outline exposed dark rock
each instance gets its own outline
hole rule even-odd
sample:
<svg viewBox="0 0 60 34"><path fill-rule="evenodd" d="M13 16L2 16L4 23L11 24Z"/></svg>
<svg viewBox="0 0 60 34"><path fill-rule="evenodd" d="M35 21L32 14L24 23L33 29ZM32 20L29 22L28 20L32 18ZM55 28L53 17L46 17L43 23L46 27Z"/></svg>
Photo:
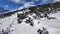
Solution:
<svg viewBox="0 0 60 34"><path fill-rule="evenodd" d="M17 20L20 25L22 22L22 20Z"/></svg>
<svg viewBox="0 0 60 34"><path fill-rule="evenodd" d="M34 23L30 23L31 26L34 26Z"/></svg>
<svg viewBox="0 0 60 34"><path fill-rule="evenodd" d="M42 30L38 29L37 32L40 34L42 34Z"/></svg>
<svg viewBox="0 0 60 34"><path fill-rule="evenodd" d="M47 19L50 19L48 20L53 19L57 19L54 17L47 17Z"/></svg>

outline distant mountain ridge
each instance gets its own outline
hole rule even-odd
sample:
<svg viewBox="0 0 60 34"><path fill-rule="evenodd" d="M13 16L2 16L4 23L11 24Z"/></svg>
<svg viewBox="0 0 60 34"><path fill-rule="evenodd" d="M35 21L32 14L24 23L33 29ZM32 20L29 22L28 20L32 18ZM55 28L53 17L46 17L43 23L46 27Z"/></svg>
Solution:
<svg viewBox="0 0 60 34"><path fill-rule="evenodd" d="M37 10L42 11L42 10L45 11L49 11L48 8L56 8L54 9L59 8L60 8L60 2L56 2L54 3L50 3L41 5L35 6L32 7L32 6L28 8L16 9L5 13L5 14L18 12L20 11L27 10L25 9L33 10L34 7L35 9L34 10L38 8L36 7L40 8Z"/></svg>

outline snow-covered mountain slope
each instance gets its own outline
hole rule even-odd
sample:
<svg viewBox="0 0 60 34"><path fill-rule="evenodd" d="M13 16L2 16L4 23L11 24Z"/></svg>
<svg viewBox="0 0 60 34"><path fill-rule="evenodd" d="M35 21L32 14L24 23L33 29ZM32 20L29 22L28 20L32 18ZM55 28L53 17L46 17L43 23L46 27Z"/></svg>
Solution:
<svg viewBox="0 0 60 34"><path fill-rule="evenodd" d="M28 18L28 17L31 17L31 19L33 20L34 26L31 26L32 25L26 24L24 21L26 18L24 19L23 22L20 24L17 23L17 14L14 14L11 16L10 17L2 18L2 19L0 19L0 22L1 24L0 24L0 32L2 29L6 30L8 26L9 27L10 24L12 27L10 27L10 30L15 30L12 32L12 34L37 34L37 30L40 29L42 30L43 27L45 27L49 31L49 34L60 34L60 12L54 13L54 14L49 14L49 17L55 17L56 19L48 19L45 16L44 18L35 19L32 16L34 16L36 14L28 15L28 17L27 17ZM38 22L40 23L38 24ZM11 24L12 24L12 25Z"/></svg>
<svg viewBox="0 0 60 34"><path fill-rule="evenodd" d="M16 21L17 17L17 14L14 14L8 17L2 18L0 20L0 32L2 29L6 30L9 26L9 29L11 24L12 26L14 22L17 23L17 19Z"/></svg>

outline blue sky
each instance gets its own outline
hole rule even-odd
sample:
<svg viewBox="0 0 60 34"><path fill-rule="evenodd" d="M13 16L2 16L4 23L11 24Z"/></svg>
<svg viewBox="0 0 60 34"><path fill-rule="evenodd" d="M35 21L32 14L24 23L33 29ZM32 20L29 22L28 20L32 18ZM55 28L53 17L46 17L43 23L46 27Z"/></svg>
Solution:
<svg viewBox="0 0 60 34"><path fill-rule="evenodd" d="M24 6L35 5L39 5L49 3L55 1L53 0L0 0L0 7L2 7L6 9L12 10L23 7Z"/></svg>

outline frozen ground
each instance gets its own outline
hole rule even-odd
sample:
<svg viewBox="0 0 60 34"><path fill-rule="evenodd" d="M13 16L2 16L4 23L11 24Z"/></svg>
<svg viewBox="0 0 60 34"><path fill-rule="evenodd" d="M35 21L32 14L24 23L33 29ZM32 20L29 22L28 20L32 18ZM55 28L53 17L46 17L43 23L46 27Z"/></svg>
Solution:
<svg viewBox="0 0 60 34"><path fill-rule="evenodd" d="M6 30L7 26L8 28L10 24L13 23L11 28L10 27L10 31L12 29L15 30L11 33L14 34L37 34L37 30L40 29L42 29L44 26L49 32L49 34L60 34L60 12L52 14L49 14L50 17L55 17L57 19L52 19L48 20L47 18L33 19L34 25L33 27L28 24L27 24L24 22L23 22L20 24L18 24L16 18L17 20L17 14L12 15L12 16L1 19L0 20L0 32L3 28L4 29ZM40 22L39 24L37 23Z"/></svg>

